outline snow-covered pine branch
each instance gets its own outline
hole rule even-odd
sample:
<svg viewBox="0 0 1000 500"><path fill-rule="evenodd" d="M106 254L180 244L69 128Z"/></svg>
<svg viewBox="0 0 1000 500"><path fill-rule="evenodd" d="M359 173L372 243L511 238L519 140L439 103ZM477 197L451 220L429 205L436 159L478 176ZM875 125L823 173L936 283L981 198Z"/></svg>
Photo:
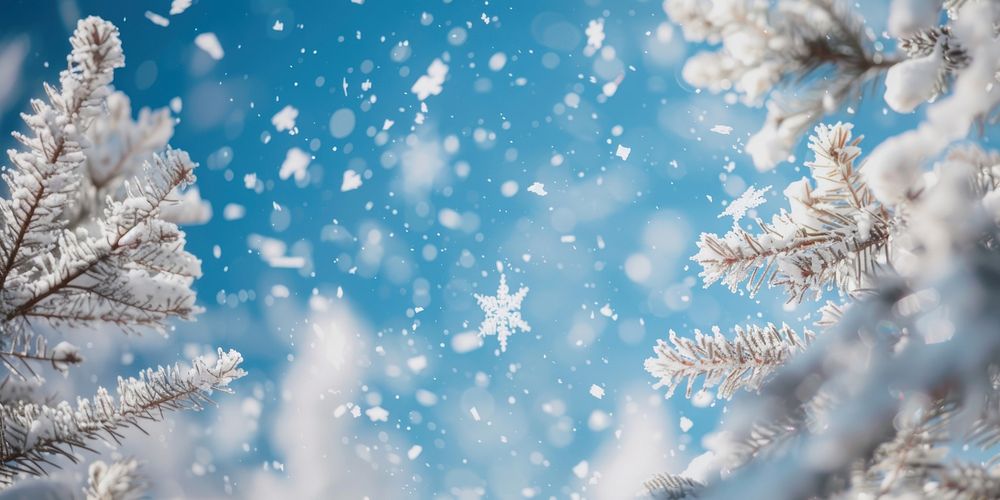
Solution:
<svg viewBox="0 0 1000 500"><path fill-rule="evenodd" d="M67 372L70 367L82 363L83 359L77 347L66 341L62 341L50 348L48 339L41 335L26 330L22 330L8 336L4 342L3 348L0 352L0 360L12 375L27 379L29 375L35 375L34 365L39 362L61 373Z"/></svg>
<svg viewBox="0 0 1000 500"><path fill-rule="evenodd" d="M137 119L132 119L132 108L128 96L121 92L112 92L107 99L107 113L96 118L87 131L88 143L86 165L81 185L79 207L75 218L71 222L75 225L87 225L88 219L104 212L111 202L123 199L127 194L126 188L130 179L143 176L147 163L156 161L155 156L166 148L174 130L174 119L167 108L152 110L145 108L140 110ZM177 188L169 196L170 202L161 207L160 215L163 219L180 224L192 224L205 222L211 215L211 206L206 202L202 201L198 189L189 183L185 189Z"/></svg>
<svg viewBox="0 0 1000 500"><path fill-rule="evenodd" d="M185 152L168 149L165 154L155 156L153 165L147 165L146 178L126 187L128 194L123 201L112 202L98 223L99 236L80 239L75 232L65 231L59 241L60 255L46 259L43 265L46 272L7 297L5 321L40 319L56 325L78 326L98 322L113 323L125 328L142 327L163 328L169 316L190 319L198 311L190 285L200 274L200 262L184 250L184 235L176 225L158 218L158 211L173 190L192 181L194 165Z"/></svg>
<svg viewBox="0 0 1000 500"><path fill-rule="evenodd" d="M866 82L876 78L895 62L877 50L859 15L845 2L838 0L781 0L774 2L667 0L663 5L670 19L681 25L687 40L719 45L717 50L700 52L688 60L683 71L684 79L692 85L715 92L736 91L745 104L756 106L766 103L768 111L764 127L747 142L746 149L759 169L769 169L786 160L800 136L825 114L834 111L861 94Z"/></svg>
<svg viewBox="0 0 1000 500"><path fill-rule="evenodd" d="M706 482L701 498L867 498L889 497L1000 498L997 446L1000 442L1000 337L996 336L1000 298L1000 152L985 150L971 133L995 125L989 118L1000 104L1000 35L1000 7L994 2L893 0L888 26L902 56L886 56L888 71L884 98L893 110L906 112L926 104L926 116L916 127L889 138L875 147L863 164L851 124L819 125L809 144L815 159L807 164L813 179L793 182L783 193L790 205L755 235L737 226L724 236L702 235L697 256L706 286L718 280L733 288L746 281L753 295L765 284L786 287L793 301L834 289L843 302L819 308L821 335L759 383L759 395L746 396L728 408L726 421L709 446L716 469L726 475ZM667 0L666 10L683 4L714 20L706 26L697 15L680 20L725 39L746 28L746 16L717 17L741 9L811 9L817 2L690 2ZM671 389L686 378L685 368L704 355L684 356L685 349L715 347L715 337L698 336L694 341L671 336L672 347L660 340L652 366ZM746 149L755 157L782 158L797 140L762 142L759 134ZM810 82L791 82L791 90L808 92ZM821 56L814 64L828 64Z"/></svg>
<svg viewBox="0 0 1000 500"><path fill-rule="evenodd" d="M657 474L645 482L643 486L646 491L641 492L640 498L651 500L685 500L697 498L697 492L705 486L695 480L681 476L666 474Z"/></svg>
<svg viewBox="0 0 1000 500"><path fill-rule="evenodd" d="M789 185L783 192L791 204L790 211L776 214L769 224L757 219L762 232L754 235L736 226L724 236L703 232L698 243L699 252L691 258L703 267L701 275L706 287L719 280L735 292L744 281L752 297L765 285L786 287L792 301L802 300L810 292L817 297L831 284L848 293L865 286L874 271L888 260L890 239L889 212L874 199L854 163L860 154L859 138L852 140L851 124L838 123L832 126L818 125L809 143L816 160L808 163L815 185L804 178Z"/></svg>
<svg viewBox="0 0 1000 500"><path fill-rule="evenodd" d="M0 420L3 424L0 439L0 481L9 482L18 474L41 475L46 471L41 467L51 462L51 457L63 456L75 462L74 449L91 450L91 442L100 439L120 441L122 430L129 427L137 427L144 421L160 421L164 410L199 409L211 401L210 396L215 391L229 392L228 384L246 374L239 366L242 361L241 355L235 351L225 352L219 349L215 360L197 358L192 361L192 367L186 369L178 365L145 370L136 378L119 378L116 398L100 387L94 397L78 399L75 406L65 401L54 406L28 403L0 406Z"/></svg>
<svg viewBox="0 0 1000 500"><path fill-rule="evenodd" d="M205 215L196 191L183 191L194 182L195 163L182 151L167 145L174 128L168 112L141 111L137 122L132 120L128 97L110 90L114 71L125 63L116 26L95 16L81 20L70 40L73 48L66 70L60 73L60 88L45 85L47 101L32 100L33 113L22 115L29 132L13 134L23 148L9 151L12 166L4 175L10 196L0 201L0 358L10 374L0 384L0 483L10 484L23 475L42 475L61 458L78 461L77 450L91 450L95 440L119 441L122 429L161 419L163 410L202 408L214 391L227 391L231 381L243 376L239 352L218 350L217 359L197 358L189 369L176 366L142 371L138 378L119 378L116 399L101 387L93 397L60 402L56 394L47 392L41 372L64 373L84 361L77 348L66 341L49 341L54 329L93 330L111 325L126 332L147 329L164 331L172 318L191 320L199 311L191 285L201 274L200 261L185 250L185 233L176 225ZM91 468L90 498L135 498L141 483L133 481L134 461ZM179 203L196 205L195 209L177 207Z"/></svg>
<svg viewBox="0 0 1000 500"><path fill-rule="evenodd" d="M757 390L772 373L786 362L796 353L805 349L815 335L806 329L801 336L787 325L777 326L769 323L765 328L754 325L744 328L736 326L733 340L728 340L716 326L709 336L695 329L695 339L681 337L671 330L668 344L660 339L654 349L656 357L647 359L644 368L652 375L660 379L654 387L667 387L667 397L671 397L677 387L686 381L686 397L691 398L697 378L703 377L702 389L718 388L718 398L730 399L740 388L752 391Z"/></svg>
<svg viewBox="0 0 1000 500"><path fill-rule="evenodd" d="M141 476L139 462L134 459L127 459L107 464L102 461L95 461L88 467L88 482L85 492L87 500L137 500L143 497L147 486L146 480Z"/></svg>
<svg viewBox="0 0 1000 500"><path fill-rule="evenodd" d="M0 206L4 222L0 235L0 289L20 288L29 280L34 258L50 255L64 226L61 218L72 202L79 185L79 172L85 160L82 134L95 116L99 114L115 69L125 65L117 30L113 25L97 18L89 18L80 22L71 39L73 50L68 58L69 68L60 74L61 90L45 85L49 102L31 100L34 113L22 115L31 135L14 133L14 137L23 145L25 151L9 150L8 154L15 168L4 175L10 196Z"/></svg>

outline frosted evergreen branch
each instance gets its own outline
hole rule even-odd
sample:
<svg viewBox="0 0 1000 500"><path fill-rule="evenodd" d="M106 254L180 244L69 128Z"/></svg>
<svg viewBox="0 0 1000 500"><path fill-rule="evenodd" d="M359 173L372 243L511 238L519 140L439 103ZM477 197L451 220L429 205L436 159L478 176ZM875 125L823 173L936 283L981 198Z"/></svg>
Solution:
<svg viewBox="0 0 1000 500"><path fill-rule="evenodd" d="M822 431L826 417L838 402L825 393L817 393L807 402L776 418L758 420L749 425L749 429L745 434L738 437L730 436L727 440L725 450L720 450L724 455L728 467L735 468L746 466L757 460L768 460L783 456L796 446L806 434Z"/></svg>
<svg viewBox="0 0 1000 500"><path fill-rule="evenodd" d="M686 477L675 475L659 473L655 475L646 481L643 486L647 494L644 498L651 500L689 500L697 498L697 492L705 486L697 481Z"/></svg>
<svg viewBox="0 0 1000 500"><path fill-rule="evenodd" d="M183 250L184 237L176 225L156 219L160 208L173 190L192 182L194 165L183 151L167 150L165 154L154 156L154 164L147 166L147 181L128 185L128 195L121 202L112 202L101 222L102 236L81 241L72 233L63 233L60 247L66 250L59 258L50 260L51 274L24 288L29 292L5 314L5 320L10 321L20 318L46 319L49 323L74 325L96 322L108 322L127 327L138 326L162 328L164 320L172 316L189 318L199 310L194 304L194 296L189 287L194 278L200 276L199 261Z"/></svg>
<svg viewBox="0 0 1000 500"><path fill-rule="evenodd" d="M943 465L942 461L949 450L944 446L949 440L949 429L952 425L951 417L962 408L955 401L941 400L912 414L906 415L899 419L895 437L879 446L875 452L870 465L861 473L852 479L852 490L878 496L895 495L922 488Z"/></svg>
<svg viewBox="0 0 1000 500"><path fill-rule="evenodd" d="M711 336L695 329L695 339L679 337L674 331L670 331L669 344L659 339L654 349L656 357L646 359L645 366L646 371L659 379L655 387L667 387L667 397L672 396L677 387L686 381L686 397L691 398L697 378L703 377L702 389L718 388L718 397L729 399L740 389L756 392L771 374L795 354L804 350L815 336L810 330L804 330L802 337L786 324L779 327L769 324L763 328L752 324L744 328L736 326L733 340L727 339L718 327L713 327Z"/></svg>
<svg viewBox="0 0 1000 500"><path fill-rule="evenodd" d="M741 491L767 491L766 483L796 474L798 487L788 495L809 496L821 494L839 477L843 477L854 460L871 458L880 445L894 437L892 421L904 408L902 401L884 387L915 393L932 394L948 391L968 402L982 396L983 387L967 375L995 360L1000 347L992 335L997 321L996 312L987 302L968 299L970 294L982 297L996 297L999 272L994 254L974 249L978 256L964 260L972 266L956 270L948 279L962 290L945 288L951 294L949 303L955 310L956 329L973 348L955 341L936 344L909 343L895 354L883 350L886 340L862 336L875 343L864 351L872 354L868 364L860 369L866 375L860 379L857 371L848 368L852 362L849 358L829 358L821 352L851 352L844 349L858 349L861 341L856 332L865 330L857 327L876 318L890 318L893 305L901 298L886 290L873 297L874 302L867 307L854 306L834 336L824 335L835 343L826 343L814 356L797 363L795 370L787 371L765 389L765 403L755 421L779 418L798 408L802 397L808 397L809 391L798 382L810 376L825 382L814 387L838 388L840 403L831 409L822 432L804 435L795 452L780 460L758 464L735 475L732 483L715 491L715 498L722 498L738 484ZM833 447L839 451L834 455L823 455L823 467L811 467L806 464L789 467L797 458ZM865 421L865 432L860 433L853 421ZM922 367L918 376L911 368L916 366ZM798 394L788 393L790 387L798 388ZM859 388L847 380L860 380Z"/></svg>
<svg viewBox="0 0 1000 500"><path fill-rule="evenodd" d="M936 476L934 482L930 483L926 491L929 497L968 500L1000 498L1000 474L977 464L963 463L956 463L942 469Z"/></svg>
<svg viewBox="0 0 1000 500"><path fill-rule="evenodd" d="M975 412L975 417L965 433L962 437L967 443L985 450L992 449L1000 444L1000 365L991 365L988 371L987 382L988 388L981 400L968 402L968 412ZM990 462L996 462L999 458L995 456Z"/></svg>
<svg viewBox="0 0 1000 500"><path fill-rule="evenodd" d="M37 377L35 369L37 365L48 366L57 371L65 374L70 367L82 363L83 359L77 347L64 340L53 347L49 347L49 341L45 337L26 330L22 330L5 338L0 353L0 360L14 376L22 378Z"/></svg>
<svg viewBox="0 0 1000 500"><path fill-rule="evenodd" d="M119 378L116 398L100 387L92 399L78 399L75 408L65 401L55 406L27 403L0 407L0 481L9 482L18 474L43 475L47 465L53 465L49 457L63 456L72 461L78 460L73 450L80 449L90 450L90 442L101 439L119 442L123 428L139 427L141 422L162 420L163 410L200 409L212 400L208 399L214 391L228 391L228 384L246 374L239 366L243 357L235 351L224 352L219 348L215 362L202 358L193 359L191 368L185 369L177 365L146 370L140 373L138 378Z"/></svg>
<svg viewBox="0 0 1000 500"><path fill-rule="evenodd" d="M144 497L148 486L146 479L141 475L139 462L135 458L131 458L107 464L102 461L95 461L89 466L87 486L84 491L88 500L137 500Z"/></svg>
<svg viewBox="0 0 1000 500"><path fill-rule="evenodd" d="M785 287L793 301L801 301L810 291L817 295L830 284L835 284L841 291L852 292L865 287L868 280L882 265L890 260L890 213L877 203L854 164L860 154L860 138L852 139L851 124L838 123L831 126L819 125L809 142L815 159L808 163L815 185L804 179L789 186L784 192L791 203L791 211L775 215L769 224L757 219L762 233L755 235L737 227L722 237L704 232L697 244L700 251L691 258L702 266L701 276L706 286L720 281L735 292L744 281L752 298L764 285Z"/></svg>
<svg viewBox="0 0 1000 500"><path fill-rule="evenodd" d="M899 40L899 48L904 51L909 58L920 58L932 56L939 57L942 62L936 76L935 96L946 92L954 75L969 65L971 60L969 53L953 35L950 26L944 25L931 28L925 28Z"/></svg>
<svg viewBox="0 0 1000 500"><path fill-rule="evenodd" d="M15 405L24 402L32 402L37 403L45 401L46 398L40 394L42 388L44 384L44 379L37 377L24 377L15 374L11 374L4 377L0 382L0 405Z"/></svg>
<svg viewBox="0 0 1000 500"><path fill-rule="evenodd" d="M759 232L736 226L725 235L703 234L695 257L706 285L720 281L734 290L744 282L753 296L765 285L785 287L792 301L836 288L841 302L820 307L817 325L827 331L766 381L755 384L759 394L730 407L722 429L708 446L714 452L709 465L724 472L721 481L710 481L698 494L705 498L818 498L889 497L996 498L999 492L996 469L957 461L947 452L950 445L991 449L1000 443L1000 394L996 361L1000 355L996 332L1000 276L1000 154L967 143L976 123L983 132L999 102L1000 5L990 1L920 2L892 0L887 28L904 58L885 57L867 76L886 75L885 102L896 112L909 112L932 101L918 126L883 142L860 164L861 150L849 124L819 125L808 143L814 158L806 163L812 178L794 182L783 192L791 205L766 222L758 219ZM762 97L783 79L766 76L768 57L782 33L777 14L808 12L823 5L810 1L712 3L668 0L664 7L689 38L723 44L719 52L692 57L684 71L686 80L720 85L712 90ZM820 115L835 110L860 81L809 45L806 38L790 37L789 54L808 54L818 80L785 81L794 95L786 102L772 95L765 128L745 145L759 169L787 159L801 131ZM828 14L798 22L806 34L822 21L833 38L867 29L827 9ZM685 366L679 352L700 340L675 341L656 346L666 367ZM672 388L691 378L666 378L661 383ZM846 4L825 3L827 7L849 10ZM847 43L842 54L861 53ZM943 7L950 17L941 25ZM736 206L751 206L741 197Z"/></svg>
<svg viewBox="0 0 1000 500"><path fill-rule="evenodd" d="M23 475L43 475L63 458L76 462L79 449L90 450L94 440L119 441L123 429L162 419L164 410L199 409L209 402L213 391L228 391L229 383L244 375L239 352L219 350L217 359L197 358L190 369L175 365L141 372L138 378L118 378L117 399L101 387L91 399L77 398L76 405L41 394L46 386L37 369L48 367L62 373L83 361L76 346L64 341L52 346L38 325L92 329L109 323L126 332L149 328L164 331L170 318L191 319L200 311L191 285L201 274L200 261L185 250L185 234L174 222L178 204L201 199L182 190L194 182L196 165L186 153L166 145L174 129L168 112L141 111L137 122L132 120L128 97L110 90L114 69L124 65L118 31L112 24L93 16L79 22L70 42L74 46L58 88L45 85L47 101L32 100L32 113L23 115L29 133L14 135L22 149L9 151L12 165L4 175L10 198L0 200L0 357L11 374L0 382L0 482L10 484ZM145 483L135 476L137 462L127 461L108 466L98 461L91 469L88 498L115 499L138 498Z"/></svg>
<svg viewBox="0 0 1000 500"><path fill-rule="evenodd" d="M735 91L746 104L755 106L766 103L768 111L764 127L746 143L745 149L759 170L769 169L786 160L801 136L821 118L860 96L866 85L876 81L897 59L886 56L876 48L859 15L849 3L838 0L817 0L765 2L732 2L722 3L667 0L663 6L670 18L681 26L688 40L721 45L715 52L703 51L688 59L683 72L684 79L691 85L715 92Z"/></svg>
<svg viewBox="0 0 1000 500"><path fill-rule="evenodd" d="M124 66L124 61L117 29L110 23L95 17L90 17L79 22L71 40L73 50L68 58L69 68L60 74L61 90L46 86L49 104L36 100L32 101L33 114L21 115L33 135L13 134L27 151L7 151L17 169L3 176L12 197L0 204L0 211L7 222L0 233L0 289L6 290L12 277L18 287L28 276L13 276L16 267L49 252L54 242L52 235L62 229L58 221L71 202L79 182L79 170L84 161L80 137L92 119L99 112L115 69Z"/></svg>

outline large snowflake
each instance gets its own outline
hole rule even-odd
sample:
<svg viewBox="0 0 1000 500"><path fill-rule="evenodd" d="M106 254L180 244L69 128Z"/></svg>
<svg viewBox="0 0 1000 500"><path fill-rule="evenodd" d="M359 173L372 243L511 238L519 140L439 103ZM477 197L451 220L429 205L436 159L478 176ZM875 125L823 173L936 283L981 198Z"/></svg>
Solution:
<svg viewBox="0 0 1000 500"><path fill-rule="evenodd" d="M532 327L522 319L520 311L522 301L530 290L526 287L521 287L514 295L510 295L505 274L501 272L499 285L496 296L486 296L478 294L473 294L485 314L485 318L478 329L481 336L497 335L499 340L502 353L506 350L507 338L518 330L530 332Z"/></svg>

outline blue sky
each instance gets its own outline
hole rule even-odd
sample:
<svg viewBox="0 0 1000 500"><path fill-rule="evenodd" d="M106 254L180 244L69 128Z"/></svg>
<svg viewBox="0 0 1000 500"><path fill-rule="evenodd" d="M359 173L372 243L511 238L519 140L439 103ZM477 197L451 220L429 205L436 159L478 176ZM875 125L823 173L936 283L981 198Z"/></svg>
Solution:
<svg viewBox="0 0 1000 500"><path fill-rule="evenodd" d="M806 172L792 163L759 175L742 151L742 144L761 124L763 113L690 88L679 78L684 56L694 51L667 22L659 1L379 1L198 1L180 15L168 16L169 2L12 1L0 23L0 43L27 46L15 86L0 103L4 130L20 128L17 114L63 66L73 19L97 14L120 26L127 62L114 84L132 97L133 107L162 107L178 96L183 104L172 143L201 163L198 186L215 213L209 224L187 228L189 249L205 262L197 293L207 311L197 323L179 324L169 338L114 339L111 349L135 354L134 365L109 354L89 384L216 345L242 350L250 373L218 409L153 429L175 456L171 478L161 492L192 497L251 496L291 483L335 484L345 496L414 494L434 498L606 495L659 468L681 469L719 418L724 402L698 409L682 398L665 401L641 366L658 337L753 321L803 323L775 289L752 300L719 287L702 290L691 256L700 231L724 232L730 223L715 216L747 187L774 185L773 194ZM503 354L492 337L472 352L456 352L451 339L476 329L482 317L472 293L494 293L500 261L512 286L530 287L522 312L533 331L515 334ZM872 144L909 119L884 112L880 99L860 104L857 128ZM409 89L436 58L450 66L441 94L427 97L424 123L416 123L422 103ZM306 264L299 269L275 268L261 256L259 241L281 242ZM291 147L312 155L306 179L281 179L278 170ZM588 21L604 19L605 48L592 56L584 53ZM270 118L288 104L298 109L297 134L276 131ZM226 55L215 61L193 43L199 33L215 33ZM334 413L346 404L387 409L387 421ZM331 135L331 115L356 117L348 134ZM362 187L341 193L341 181L347 168L362 175ZM169 27L156 26L143 15L148 10L170 18ZM245 207L242 219L225 220L227 203ZM864 5L872 20L881 18L882 1ZM526 191L533 182L544 183L547 197ZM489 63L500 52L507 62L497 71ZM617 93L605 96L604 85L618 78ZM729 136L710 131L716 124L733 127ZM155 448L140 441L130 446L140 454ZM681 415L695 422L687 433L679 428ZM626 160L615 155L619 145L632 149ZM593 384L606 391L600 400L589 394ZM255 175L260 188L247 189L246 176ZM110 332L71 333L108 337ZM314 352L330 348L330 359Z"/></svg>

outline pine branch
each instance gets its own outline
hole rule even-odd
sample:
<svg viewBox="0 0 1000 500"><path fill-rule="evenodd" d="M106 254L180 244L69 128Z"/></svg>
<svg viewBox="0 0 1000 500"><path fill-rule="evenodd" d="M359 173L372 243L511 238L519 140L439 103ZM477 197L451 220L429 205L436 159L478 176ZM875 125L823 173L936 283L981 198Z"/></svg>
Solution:
<svg viewBox="0 0 1000 500"><path fill-rule="evenodd" d="M165 219L163 212L194 179L194 164L186 153L166 146L173 129L168 112L141 112L137 123L132 121L127 96L110 93L113 70L124 65L118 31L112 24L92 16L79 22L70 41L73 47L66 70L60 73L60 88L45 85L47 101L32 101L33 113L23 115L30 133L14 134L23 151L9 151L13 166L4 176L10 195L0 203L0 359L12 374L0 383L0 483L10 484L22 475L43 475L63 457L76 462L78 449L90 450L94 440L120 441L124 429L162 419L164 410L201 409L215 390L227 392L229 383L245 374L239 352L219 350L217 359L197 358L189 370L176 366L143 371L137 378L118 379L117 399L101 387L93 398L55 404L38 394L44 381L34 369L46 365L62 373L82 361L77 348L65 341L53 346L33 326L40 321L52 326L95 327L107 322L127 331L146 327L164 331L170 318L192 319L199 311L191 284L201 275L200 261L185 250L186 237L177 225ZM138 498L144 483L135 476L137 462L127 461L108 466L98 461L90 470L89 498L110 499Z"/></svg>
<svg viewBox="0 0 1000 500"><path fill-rule="evenodd" d="M88 482L85 492L87 500L137 500L143 497L149 485L143 476L139 473L140 465L136 459L127 459L107 464L101 461L95 461L88 468Z"/></svg>
<svg viewBox="0 0 1000 500"><path fill-rule="evenodd" d="M704 485L695 480L681 476L661 473L655 475L644 483L643 486L646 490L651 500L688 500L697 498L698 491L704 488Z"/></svg>
<svg viewBox="0 0 1000 500"><path fill-rule="evenodd" d="M26 330L21 330L16 333L3 337L3 346L0 350L0 359L12 374L20 378L38 377L33 364L42 363L64 374L68 372L69 367L82 363L83 359L77 347L65 341L61 342L50 349L48 340L42 336Z"/></svg>
<svg viewBox="0 0 1000 500"><path fill-rule="evenodd" d="M163 410L200 409L210 401L209 397L213 391L228 392L229 383L246 375L240 367L243 358L235 351L223 352L220 348L214 363L204 358L196 358L192 363L192 368L186 370L176 366L141 372L138 378L118 379L117 401L102 387L92 399L79 399L75 408L66 401L54 406L27 403L0 407L0 481L9 482L18 474L43 475L47 467L55 465L50 457L61 456L75 462L77 458L74 449L91 450L89 442L101 439L119 442L123 428L139 427L140 421L161 421Z"/></svg>
<svg viewBox="0 0 1000 500"><path fill-rule="evenodd" d="M162 327L164 319L175 315L186 319L198 311L189 287L193 278L200 275L200 265L194 257L183 251L183 235L175 225L156 219L160 207L174 189L192 182L194 165L184 151L168 150L163 156L157 155L153 164L147 166L147 182L130 184L126 199L111 204L102 223L102 237L80 241L73 233L63 233L61 247L65 252L50 263L51 273L26 288L28 293L5 314L6 321L31 317L47 319L57 324L102 321L125 325Z"/></svg>
<svg viewBox="0 0 1000 500"><path fill-rule="evenodd" d="M814 188L805 180L791 185L785 192L792 204L790 213L784 212L774 216L770 224L757 220L762 233L755 235L736 227L723 237L704 232L697 244L700 251L691 258L702 266L701 276L706 287L720 280L735 292L744 281L751 297L756 295L764 284L785 287L792 301L802 301L810 290L817 295L833 283L842 291L850 293L863 288L867 279L889 260L889 212L877 203L854 164L860 154L859 138L851 140L851 125L839 123L832 126L819 125L809 143L816 160L806 163L816 183Z"/></svg>
<svg viewBox="0 0 1000 500"><path fill-rule="evenodd" d="M941 461L948 451L944 446L949 440L948 428L952 425L951 418L961 407L953 401L941 400L912 414L903 415L898 419L897 432L893 439L882 444L875 452L870 464L859 479L855 479L854 489L871 493L880 498L884 496L922 488L938 469L942 467Z"/></svg>
<svg viewBox="0 0 1000 500"><path fill-rule="evenodd" d="M772 420L760 420L753 423L746 437L731 444L729 460L734 467L742 466L756 459L771 459L781 456L806 433L822 431L827 413L836 406L836 401L827 394L822 392L814 395L810 400L795 408L790 412Z"/></svg>
<svg viewBox="0 0 1000 500"><path fill-rule="evenodd" d="M678 386L686 380L686 397L691 397L696 379L703 376L702 389L708 389L718 386L718 397L728 399L740 389L756 391L772 373L795 354L804 350L812 340L815 335L806 329L801 337L785 324L779 327L769 324L764 328L751 324L746 329L736 326L734 340L729 340L714 326L712 335L706 335L696 329L694 340L680 337L670 330L669 344L659 339L654 349L656 357L645 360L645 370L660 380L654 387L667 387L667 397L671 397Z"/></svg>
<svg viewBox="0 0 1000 500"><path fill-rule="evenodd" d="M21 115L34 135L13 134L27 151L8 150L11 161L18 169L3 176L12 198L0 204L0 211L7 222L0 234L0 289L6 290L18 263L49 253L61 226L59 220L74 195L79 182L79 170L84 160L80 138L93 116L99 112L115 69L124 65L118 31L112 24L95 17L90 17L79 22L71 40L73 50L68 58L69 68L60 74L61 90L45 86L50 105L38 100L32 100L33 114ZM29 279L30 271L24 273L13 285L18 286Z"/></svg>
<svg viewBox="0 0 1000 500"><path fill-rule="evenodd" d="M968 500L982 500L1000 498L1000 474L976 464L962 463L956 463L941 470L937 476L935 482L930 483L927 493L929 497Z"/></svg>
<svg viewBox="0 0 1000 500"><path fill-rule="evenodd" d="M45 402L48 398L39 394L44 384L44 379L37 377L23 377L17 374L9 374L0 381L0 405L4 406L9 405L16 405L22 403L40 403Z"/></svg>

